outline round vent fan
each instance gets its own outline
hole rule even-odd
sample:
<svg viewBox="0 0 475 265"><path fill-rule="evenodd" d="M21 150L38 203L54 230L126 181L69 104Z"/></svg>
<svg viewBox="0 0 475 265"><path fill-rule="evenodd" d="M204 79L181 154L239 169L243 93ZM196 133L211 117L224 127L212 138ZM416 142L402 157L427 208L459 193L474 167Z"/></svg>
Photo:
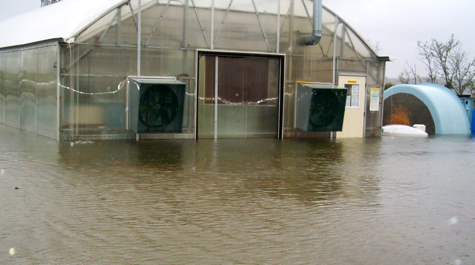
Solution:
<svg viewBox="0 0 475 265"><path fill-rule="evenodd" d="M163 128L172 122L178 111L179 105L179 101L177 96L171 88L165 85L154 85L147 88L145 92L141 95L140 100L139 113L139 117L143 124L147 126L148 130L152 129Z"/></svg>
<svg viewBox="0 0 475 265"><path fill-rule="evenodd" d="M314 91L312 97L310 109L310 115L309 120L310 124L316 128L323 128L327 127L334 122L339 115L339 97L330 90L320 90L318 91ZM319 98L325 98L325 100L316 100Z"/></svg>

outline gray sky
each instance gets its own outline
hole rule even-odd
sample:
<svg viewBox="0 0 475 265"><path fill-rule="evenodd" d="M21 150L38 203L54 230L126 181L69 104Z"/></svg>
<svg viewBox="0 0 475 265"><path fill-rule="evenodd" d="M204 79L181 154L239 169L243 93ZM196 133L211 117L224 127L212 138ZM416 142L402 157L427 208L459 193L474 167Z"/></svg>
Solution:
<svg viewBox="0 0 475 265"><path fill-rule="evenodd" d="M433 38L445 42L454 34L455 38L461 41L463 50L469 53L469 58L475 58L475 35L473 29L475 25L475 0L469 0L350 0L323 0L323 4L335 12L346 21L366 40L370 39L372 43L379 42L381 50L379 55L386 55L392 57L396 57L396 61L387 64L386 76L395 77L407 67L406 61L412 65L417 64L416 68L419 73L426 75L425 66L415 58L417 54L417 40L429 41Z"/></svg>
<svg viewBox="0 0 475 265"><path fill-rule="evenodd" d="M475 0L469 0L339 0L323 0L323 4L335 12L355 29L365 40L369 39L371 43L379 43L380 55L395 57L396 61L387 63L387 77L395 77L407 67L406 61L412 65L417 64L417 71L424 75L424 65L415 58L417 51L417 40L428 41L432 38L446 42L453 33L456 39L461 41L463 50L469 53L469 58L475 58L475 36L473 28L475 24L475 17L473 13L475 9ZM41 0L0 0L0 20L40 7Z"/></svg>

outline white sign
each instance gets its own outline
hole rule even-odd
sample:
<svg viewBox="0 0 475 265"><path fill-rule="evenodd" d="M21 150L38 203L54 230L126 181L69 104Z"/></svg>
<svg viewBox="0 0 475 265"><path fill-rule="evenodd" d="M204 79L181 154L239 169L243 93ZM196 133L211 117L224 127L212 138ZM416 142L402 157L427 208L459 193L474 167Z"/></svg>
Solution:
<svg viewBox="0 0 475 265"><path fill-rule="evenodd" d="M380 92L379 88L371 88L370 101L370 111L379 111L380 99Z"/></svg>

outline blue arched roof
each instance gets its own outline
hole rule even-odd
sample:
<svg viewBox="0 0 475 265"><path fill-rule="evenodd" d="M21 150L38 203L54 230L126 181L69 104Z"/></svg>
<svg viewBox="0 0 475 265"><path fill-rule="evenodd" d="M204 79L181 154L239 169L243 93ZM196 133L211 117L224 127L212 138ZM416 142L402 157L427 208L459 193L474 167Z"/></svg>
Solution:
<svg viewBox="0 0 475 265"><path fill-rule="evenodd" d="M450 90L440 85L427 83L425 84L413 85L405 84L397 85L390 88L384 92L384 100L393 95L403 93L410 94L416 97L424 103L428 108L432 116L435 126L435 134L470 134L470 126L468 117L458 97Z"/></svg>

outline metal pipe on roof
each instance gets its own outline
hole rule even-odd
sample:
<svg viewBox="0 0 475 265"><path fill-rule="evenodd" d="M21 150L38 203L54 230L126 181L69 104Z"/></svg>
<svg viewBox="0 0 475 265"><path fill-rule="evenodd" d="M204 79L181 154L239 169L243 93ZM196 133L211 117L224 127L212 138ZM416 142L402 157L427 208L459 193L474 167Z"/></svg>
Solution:
<svg viewBox="0 0 475 265"><path fill-rule="evenodd" d="M304 41L304 44L308 46L310 45L314 45L318 44L322 36L322 10L323 8L322 4L322 0L313 0L313 29L312 36L306 37Z"/></svg>

